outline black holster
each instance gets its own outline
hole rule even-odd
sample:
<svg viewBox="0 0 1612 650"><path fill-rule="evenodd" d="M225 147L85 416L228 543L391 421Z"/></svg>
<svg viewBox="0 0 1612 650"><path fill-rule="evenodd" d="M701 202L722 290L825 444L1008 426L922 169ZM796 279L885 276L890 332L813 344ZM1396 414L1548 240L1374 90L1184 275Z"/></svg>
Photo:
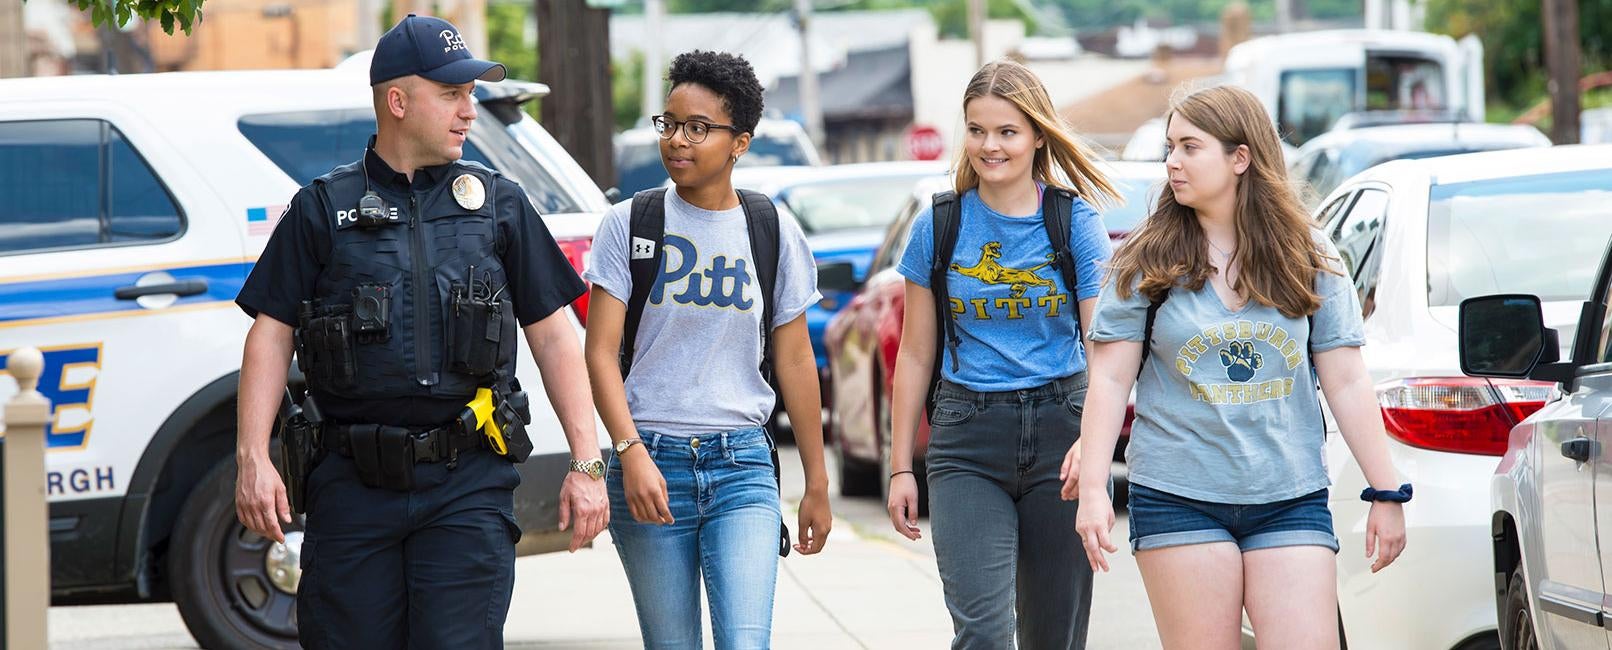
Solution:
<svg viewBox="0 0 1612 650"><path fill-rule="evenodd" d="M281 456L279 470L286 489L287 499L292 512L303 515L306 511L306 483L316 461L315 455L319 447L319 438L323 419L313 398L309 394L299 406L288 386L280 410L280 432L279 439Z"/></svg>
<svg viewBox="0 0 1612 650"><path fill-rule="evenodd" d="M506 458L512 462L520 463L526 461L535 448L527 429L531 419L528 394L520 388L519 380L511 379L507 389L495 388L495 407L492 420L500 427L504 437L507 451Z"/></svg>

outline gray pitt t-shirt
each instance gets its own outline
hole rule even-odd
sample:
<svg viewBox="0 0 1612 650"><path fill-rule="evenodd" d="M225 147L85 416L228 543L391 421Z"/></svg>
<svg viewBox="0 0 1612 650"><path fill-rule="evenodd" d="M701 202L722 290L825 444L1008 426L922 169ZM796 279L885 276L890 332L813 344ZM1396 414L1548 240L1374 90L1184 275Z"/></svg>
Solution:
<svg viewBox="0 0 1612 650"><path fill-rule="evenodd" d="M1306 317L1288 318L1274 308L1250 301L1238 310L1227 309L1208 282L1198 292L1175 286L1156 314L1152 345L1137 383L1135 417L1126 454L1130 481L1150 488L1201 501L1238 504L1268 503L1301 496L1329 486L1323 458L1323 426L1308 350L1316 353L1365 343L1358 300L1349 276L1320 272L1314 285L1323 302L1313 317L1313 333ZM1120 299L1110 276L1099 298L1090 337L1091 341L1142 341L1149 298L1133 290L1129 299ZM1338 257L1330 242L1320 241L1327 255Z"/></svg>
<svg viewBox="0 0 1612 650"><path fill-rule="evenodd" d="M639 430L677 436L720 432L761 425L773 410L776 395L760 374L761 355L760 326L764 300L775 300L773 328L791 322L819 299L815 264L800 226L788 216L780 212L780 260L774 296L762 297L755 273L744 209L710 211L693 206L669 189L665 201L665 235L662 268L647 301L640 324L631 371L625 385L629 409ZM614 205L602 222L593 243L592 261L583 277L625 303L630 299L632 287L629 253L631 199Z"/></svg>

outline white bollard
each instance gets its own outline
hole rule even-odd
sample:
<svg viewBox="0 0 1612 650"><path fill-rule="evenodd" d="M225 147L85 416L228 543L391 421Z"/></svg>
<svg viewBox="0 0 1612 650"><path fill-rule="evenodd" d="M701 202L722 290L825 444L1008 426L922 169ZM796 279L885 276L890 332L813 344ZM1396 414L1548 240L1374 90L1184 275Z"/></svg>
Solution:
<svg viewBox="0 0 1612 650"><path fill-rule="evenodd" d="M20 390L4 408L5 437L3 474L4 488L4 573L5 635L4 648L47 648L47 613L50 600L50 574L47 502L44 464L45 452L44 428L50 417L50 403L35 389L43 367L43 356L36 348L26 348L10 353L6 369L16 380Z"/></svg>

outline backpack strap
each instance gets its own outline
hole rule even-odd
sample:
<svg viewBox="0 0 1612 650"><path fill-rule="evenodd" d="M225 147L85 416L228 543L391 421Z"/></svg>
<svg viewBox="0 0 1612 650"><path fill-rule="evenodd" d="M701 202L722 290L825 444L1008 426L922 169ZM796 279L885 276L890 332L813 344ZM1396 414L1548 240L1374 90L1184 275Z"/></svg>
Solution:
<svg viewBox="0 0 1612 650"><path fill-rule="evenodd" d="M754 270L758 283L762 308L760 332L763 353L760 369L762 375L769 385L774 385L774 350L772 333L775 310L775 291L780 261L780 224L776 208L768 195L740 188L737 192L745 214ZM781 493L781 473L773 421L769 416L763 427L767 437L775 479ZM787 524L780 522L779 556L788 556L791 549Z"/></svg>
<svg viewBox="0 0 1612 650"><path fill-rule="evenodd" d="M764 378L771 382L773 378L772 320L775 314L774 294L780 260L779 218L775 206L767 195L755 191L739 189L738 194L745 213L754 269L758 282L763 310L760 334L763 348L762 373Z"/></svg>
<svg viewBox="0 0 1612 650"><path fill-rule="evenodd" d="M1155 322L1158 311L1168 297L1168 291L1162 297L1151 300L1146 310L1144 326L1144 337L1142 341L1142 355L1139 363L1137 375L1139 379L1149 357Z"/></svg>
<svg viewBox="0 0 1612 650"><path fill-rule="evenodd" d="M635 350L637 335L647 301L662 265L665 222L665 188L654 188L637 192L632 199L630 215L629 265L631 276L631 290L624 322L619 361L624 381L629 373Z"/></svg>
<svg viewBox="0 0 1612 650"><path fill-rule="evenodd" d="M951 311L947 277L959 235L961 212L957 194L949 190L934 194L932 200L932 228L933 252L929 274L930 288L934 298L937 333L934 359L926 410L932 410L936 392L940 384L947 348L952 351L952 369L954 373L958 371L957 348L960 341Z"/></svg>
<svg viewBox="0 0 1612 650"><path fill-rule="evenodd" d="M1078 334L1084 339L1084 324L1080 320L1078 308L1078 276L1076 260L1071 248L1072 213L1074 194L1065 189L1048 186L1043 192L1042 214L1044 226L1053 249L1055 265L1061 274L1070 298L1069 309L1076 321Z"/></svg>

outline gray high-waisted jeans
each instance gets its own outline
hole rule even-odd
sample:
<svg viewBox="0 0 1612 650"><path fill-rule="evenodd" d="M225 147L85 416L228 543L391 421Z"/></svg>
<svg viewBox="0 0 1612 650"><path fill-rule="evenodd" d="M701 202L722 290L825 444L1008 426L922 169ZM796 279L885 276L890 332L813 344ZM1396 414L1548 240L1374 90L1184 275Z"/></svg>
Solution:
<svg viewBox="0 0 1612 650"><path fill-rule="evenodd" d="M1084 649L1092 594L1092 570L1084 558L1074 528L1077 504L1060 498L1059 469L1068 450L1077 439L1087 382L1084 372L1036 388L982 394L942 381L931 418L932 434L926 457L934 544L946 602L954 623L953 649L1000 649L1016 647L1027 650Z"/></svg>

